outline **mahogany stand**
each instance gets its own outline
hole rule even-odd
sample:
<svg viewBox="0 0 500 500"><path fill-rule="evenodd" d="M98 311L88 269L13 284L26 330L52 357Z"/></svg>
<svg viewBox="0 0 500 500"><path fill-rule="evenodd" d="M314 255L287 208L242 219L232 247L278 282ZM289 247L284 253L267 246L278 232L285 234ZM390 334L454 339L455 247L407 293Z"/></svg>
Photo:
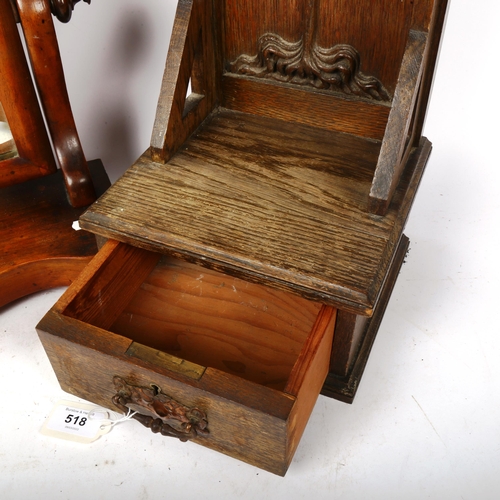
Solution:
<svg viewBox="0 0 500 500"><path fill-rule="evenodd" d="M38 291L54 287L69 285L91 259L97 251L95 236L83 230L77 231L72 228L72 222L77 221L83 209L72 207L68 201L62 173L59 169L56 173L19 184L3 188L0 192L0 307L19 298ZM110 184L100 159L89 162L90 170L96 191L102 194Z"/></svg>
<svg viewBox="0 0 500 500"><path fill-rule="evenodd" d="M45 0L37 2L0 0L0 43L2 47L0 92L1 120L8 123L13 137L10 143L11 154L3 154L0 160L0 306L31 293L51 287L69 285L97 251L95 237L87 232L72 230L72 223L77 220L85 208L92 203L109 187L110 182L99 159L87 164L80 144L67 93L51 12L64 22L69 20L75 0L52 2ZM21 21L27 53L31 63L32 79L16 23ZM47 124L48 134L44 122L40 105ZM60 168L57 168L54 153Z"/></svg>

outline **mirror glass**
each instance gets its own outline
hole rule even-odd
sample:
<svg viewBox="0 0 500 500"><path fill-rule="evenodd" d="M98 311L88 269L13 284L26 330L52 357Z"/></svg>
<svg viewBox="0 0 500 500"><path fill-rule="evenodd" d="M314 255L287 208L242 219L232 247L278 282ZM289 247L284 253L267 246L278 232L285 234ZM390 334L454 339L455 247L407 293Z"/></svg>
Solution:
<svg viewBox="0 0 500 500"><path fill-rule="evenodd" d="M16 156L17 156L17 151L13 137L6 117L4 111L2 104L0 102L0 160L2 160Z"/></svg>

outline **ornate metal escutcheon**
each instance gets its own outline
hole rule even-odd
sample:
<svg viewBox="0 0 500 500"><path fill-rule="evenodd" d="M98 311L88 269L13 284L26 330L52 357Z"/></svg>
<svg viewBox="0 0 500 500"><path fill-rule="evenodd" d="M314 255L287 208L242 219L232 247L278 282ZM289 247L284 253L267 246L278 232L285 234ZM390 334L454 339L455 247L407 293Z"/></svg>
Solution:
<svg viewBox="0 0 500 500"><path fill-rule="evenodd" d="M155 433L160 433L165 436L177 437L184 442L202 435L208 435L208 421L205 413L197 408L190 408L183 405L161 392L159 388L153 384L148 388L136 386L129 384L121 377L115 376L113 382L117 392L111 401L126 414L130 411L138 412L132 417L150 429Z"/></svg>

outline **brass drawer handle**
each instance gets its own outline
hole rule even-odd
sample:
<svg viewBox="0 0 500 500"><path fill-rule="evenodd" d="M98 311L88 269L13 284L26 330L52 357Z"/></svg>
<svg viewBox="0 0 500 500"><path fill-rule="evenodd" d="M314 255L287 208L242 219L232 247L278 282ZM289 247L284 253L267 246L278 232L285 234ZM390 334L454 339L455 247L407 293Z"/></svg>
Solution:
<svg viewBox="0 0 500 500"><path fill-rule="evenodd" d="M117 392L111 401L126 414L131 410L137 412L133 417L145 426L151 429L153 433L160 433L165 436L176 437L184 442L202 435L209 434L206 414L197 408L190 408L183 405L161 392L159 388L152 383L150 388L136 386L129 384L121 377L115 376L113 382Z"/></svg>

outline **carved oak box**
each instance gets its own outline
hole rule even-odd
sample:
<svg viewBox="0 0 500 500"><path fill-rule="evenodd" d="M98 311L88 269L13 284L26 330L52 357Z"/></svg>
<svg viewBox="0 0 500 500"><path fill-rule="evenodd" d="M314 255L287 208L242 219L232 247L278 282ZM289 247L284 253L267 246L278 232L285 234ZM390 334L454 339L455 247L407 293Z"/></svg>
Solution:
<svg viewBox="0 0 500 500"><path fill-rule="evenodd" d="M80 219L81 226L108 240L99 253L38 326L39 334L63 389L98 404L137 413L135 417L156 433L192 440L278 474L285 474L319 393L352 402L378 328L408 246L403 230L432 146L421 134L447 1L420 0L412 2L370 1L369 16L361 1L332 1L182 0L178 7L149 150Z"/></svg>

